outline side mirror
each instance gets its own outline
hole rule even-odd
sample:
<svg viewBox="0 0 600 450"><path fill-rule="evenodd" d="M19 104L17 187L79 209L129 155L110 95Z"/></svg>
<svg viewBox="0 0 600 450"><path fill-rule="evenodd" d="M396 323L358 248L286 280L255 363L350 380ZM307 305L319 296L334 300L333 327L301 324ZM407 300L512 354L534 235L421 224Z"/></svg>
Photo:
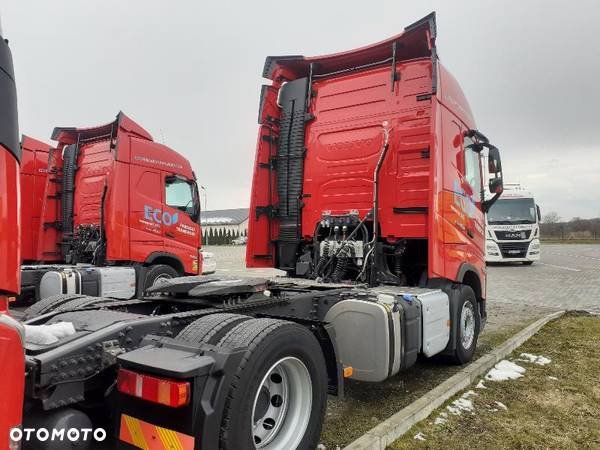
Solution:
<svg viewBox="0 0 600 450"><path fill-rule="evenodd" d="M502 194L503 190L503 180L500 176L496 178L491 178L489 182L489 189L492 194Z"/></svg>
<svg viewBox="0 0 600 450"><path fill-rule="evenodd" d="M536 204L536 208L538 219L538 221L541 221L542 220L541 211L539 205Z"/></svg>
<svg viewBox="0 0 600 450"><path fill-rule="evenodd" d="M493 176L489 180L489 190L493 195L492 199L485 200L482 204L482 209L486 214L492 206L498 199L503 192L503 188L502 165L499 151L495 146L488 144L482 144L488 148L488 173Z"/></svg>
<svg viewBox="0 0 600 450"><path fill-rule="evenodd" d="M488 170L490 174L497 174L502 172L502 168L499 150L493 146L489 146L488 159Z"/></svg>

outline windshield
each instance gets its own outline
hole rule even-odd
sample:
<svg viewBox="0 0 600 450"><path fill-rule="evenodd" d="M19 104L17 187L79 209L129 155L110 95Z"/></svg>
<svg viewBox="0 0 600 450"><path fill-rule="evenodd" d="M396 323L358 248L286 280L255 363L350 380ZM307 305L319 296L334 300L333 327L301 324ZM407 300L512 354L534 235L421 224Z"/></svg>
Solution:
<svg viewBox="0 0 600 450"><path fill-rule="evenodd" d="M536 223L536 210L534 200L531 198L523 198L521 199L500 199L495 202L487 214L487 219L489 224L529 224Z"/></svg>

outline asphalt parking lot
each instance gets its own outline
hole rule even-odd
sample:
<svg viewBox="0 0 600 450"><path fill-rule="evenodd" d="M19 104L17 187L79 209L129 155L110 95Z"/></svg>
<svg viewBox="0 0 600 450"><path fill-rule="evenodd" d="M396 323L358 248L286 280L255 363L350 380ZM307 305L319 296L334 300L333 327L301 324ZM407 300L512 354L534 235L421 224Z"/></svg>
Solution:
<svg viewBox="0 0 600 450"><path fill-rule="evenodd" d="M522 304L572 310L600 310L600 245L572 244L543 244L540 262L527 267L519 264L509 265L488 266L489 274L488 297L490 304L500 302Z"/></svg>

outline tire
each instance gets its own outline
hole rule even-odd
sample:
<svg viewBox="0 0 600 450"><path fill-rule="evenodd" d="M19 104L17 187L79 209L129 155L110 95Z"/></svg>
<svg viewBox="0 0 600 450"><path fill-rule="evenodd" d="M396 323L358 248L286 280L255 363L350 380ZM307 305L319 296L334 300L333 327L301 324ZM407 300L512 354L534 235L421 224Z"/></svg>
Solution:
<svg viewBox="0 0 600 450"><path fill-rule="evenodd" d="M60 294L58 295L50 296L35 303L26 309L23 314L21 320L25 321L33 318L53 311L55 308L72 300L85 297L84 295L76 294Z"/></svg>
<svg viewBox="0 0 600 450"><path fill-rule="evenodd" d="M71 300L65 303L64 303L53 309L54 312L59 312L71 310L75 310L86 307L103 304L110 303L117 300L107 298L86 296L82 296L81 298Z"/></svg>
<svg viewBox="0 0 600 450"><path fill-rule="evenodd" d="M230 330L241 322L252 319L248 316L226 313L212 314L198 319L187 326L177 335L176 339L184 341L187 343L198 345L205 344L216 345Z"/></svg>
<svg viewBox="0 0 600 450"><path fill-rule="evenodd" d="M220 448L227 450L253 450L314 449L318 444L325 412L327 393L327 373L321 347L312 333L304 327L295 323L272 319L251 319L237 325L222 338L218 345L227 348L248 347L234 377L226 399L220 433Z"/></svg>
<svg viewBox="0 0 600 450"><path fill-rule="evenodd" d="M41 441L37 439L36 433L31 433L32 438L28 440L23 439L23 450L90 450L97 447L95 441L91 432L85 435L86 439L83 439L84 435L81 432L77 441L70 441L67 436L68 430L73 429L81 430L94 428L90 419L86 414L73 408L62 408L46 411L37 411L31 412L24 417L24 428L44 429L48 430L52 435L52 429L64 430L65 434L64 440L56 439L48 439Z"/></svg>
<svg viewBox="0 0 600 450"><path fill-rule="evenodd" d="M472 360L476 348L481 325L476 296L472 288L466 285L458 285L457 289L458 301L456 320L458 320L455 341L455 350L450 356L450 361L455 364L464 364Z"/></svg>
<svg viewBox="0 0 600 450"><path fill-rule="evenodd" d="M151 287L160 279L169 279L177 277L181 275L171 266L160 264L149 267L144 278L144 285L143 292L145 293L147 289Z"/></svg>
<svg viewBox="0 0 600 450"><path fill-rule="evenodd" d="M527 265L528 266L532 265L534 261L523 261L523 265Z"/></svg>

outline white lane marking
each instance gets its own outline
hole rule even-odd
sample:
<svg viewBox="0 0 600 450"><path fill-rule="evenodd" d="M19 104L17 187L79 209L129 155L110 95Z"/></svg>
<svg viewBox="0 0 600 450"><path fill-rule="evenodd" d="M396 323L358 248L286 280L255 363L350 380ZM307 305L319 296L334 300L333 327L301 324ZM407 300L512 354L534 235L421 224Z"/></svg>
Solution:
<svg viewBox="0 0 600 450"><path fill-rule="evenodd" d="M576 272L580 272L581 270L579 269L562 266L561 266L550 264L540 262L539 264L556 268L572 271Z"/></svg>
<svg viewBox="0 0 600 450"><path fill-rule="evenodd" d="M553 255L570 257L575 258L580 258L596 260L600 261L600 257L597 257L585 255L577 255L571 254L559 253L553 252L546 251L542 252L545 254L549 254Z"/></svg>

